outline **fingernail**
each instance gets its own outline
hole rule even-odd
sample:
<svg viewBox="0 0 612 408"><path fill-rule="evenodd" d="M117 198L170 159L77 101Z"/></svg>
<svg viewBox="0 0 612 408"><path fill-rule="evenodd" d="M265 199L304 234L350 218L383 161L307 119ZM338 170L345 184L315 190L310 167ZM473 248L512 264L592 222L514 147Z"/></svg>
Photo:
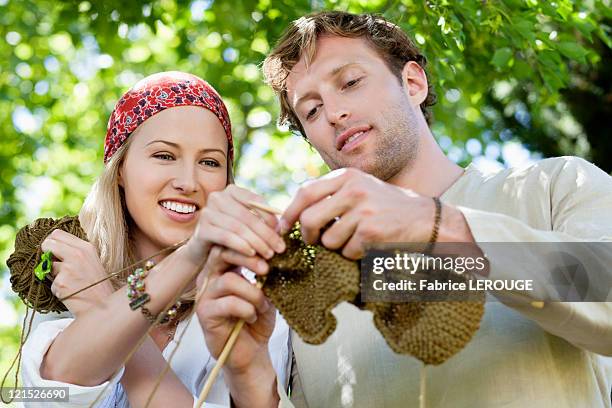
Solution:
<svg viewBox="0 0 612 408"><path fill-rule="evenodd" d="M283 235L287 232L289 231L288 223L284 220L286 219L281 218L279 223L280 225L280 234Z"/></svg>
<svg viewBox="0 0 612 408"><path fill-rule="evenodd" d="M286 247L284 241L280 240L280 242L279 240L275 246L275 248L276 252L281 253L285 251Z"/></svg>
<svg viewBox="0 0 612 408"><path fill-rule="evenodd" d="M264 274L268 272L268 264L265 262L260 260L260 261L257 262L257 269L260 273Z"/></svg>
<svg viewBox="0 0 612 408"><path fill-rule="evenodd" d="M266 251L265 258L268 259L272 258L274 255L274 251L270 249L271 250Z"/></svg>
<svg viewBox="0 0 612 408"><path fill-rule="evenodd" d="M254 315L248 319L247 322L250 324L252 324L256 322L257 321L257 317L258 316Z"/></svg>

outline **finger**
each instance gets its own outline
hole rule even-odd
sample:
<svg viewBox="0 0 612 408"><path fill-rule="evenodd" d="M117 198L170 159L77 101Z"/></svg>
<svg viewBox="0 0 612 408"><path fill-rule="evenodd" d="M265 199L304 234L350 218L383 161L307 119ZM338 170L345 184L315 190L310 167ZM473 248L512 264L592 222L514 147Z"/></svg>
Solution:
<svg viewBox="0 0 612 408"><path fill-rule="evenodd" d="M250 201L254 201L266 205L265 199L259 195L252 192L243 188L238 187L234 185L233 187L228 187L228 190L234 199L241 203L242 205L250 208L249 203ZM253 208L253 209L269 228L276 229L278 223L278 219L275 215L262 210L257 209Z"/></svg>
<svg viewBox="0 0 612 408"><path fill-rule="evenodd" d="M284 242L280 236L276 231L278 221L274 215L269 214L263 215L265 212L250 208L248 205L248 201L264 201L260 198L257 200L246 200L250 197L260 197L250 192L237 188L229 190L235 200L230 200L219 210L233 217L249 227L256 235L266 243L271 250L280 253L284 251Z"/></svg>
<svg viewBox="0 0 612 408"><path fill-rule="evenodd" d="M205 238L208 242L230 248L247 256L252 256L256 255L256 252L246 240L238 234L228 231L227 226L217 225L221 223L212 220L222 218L229 221L228 217L220 213L216 213L215 217L211 217L209 223L204 227L206 230L206 236Z"/></svg>
<svg viewBox="0 0 612 408"><path fill-rule="evenodd" d="M357 260L363 258L364 252L363 241L357 232L353 233L349 241L347 242L342 251L342 255L348 259Z"/></svg>
<svg viewBox="0 0 612 408"><path fill-rule="evenodd" d="M272 215L271 213L260 208L254 206L252 200L246 204L250 212L258 217L264 221L268 226L276 231L278 228L278 222L279 220L276 214ZM276 222L270 222L269 219L271 216Z"/></svg>
<svg viewBox="0 0 612 408"><path fill-rule="evenodd" d="M253 305L260 313L265 313L268 309L268 304L263 293L263 291L252 284L241 275L234 273L226 273L212 282L208 293L206 297L212 299L222 298L228 296L233 296L238 297Z"/></svg>
<svg viewBox="0 0 612 408"><path fill-rule="evenodd" d="M262 258L258 256L254 256L248 257L242 254L230 249L225 249L222 253L223 260L229 264L240 266L242 266L254 272L259 275L264 275L268 272L269 268L268 263Z"/></svg>
<svg viewBox="0 0 612 408"><path fill-rule="evenodd" d="M53 281L50 288L51 292L56 298L61 299L62 297L62 295L59 283L59 279Z"/></svg>
<svg viewBox="0 0 612 408"><path fill-rule="evenodd" d="M338 169L316 180L305 183L298 191L298 192L283 214L280 221L282 233L288 231L298 219L301 213L307 208L339 190L346 180L347 169Z"/></svg>
<svg viewBox="0 0 612 408"><path fill-rule="evenodd" d="M47 237L41 244L41 249L44 253L50 251L55 259L62 261L67 258L74 249L70 246L51 237Z"/></svg>
<svg viewBox="0 0 612 408"><path fill-rule="evenodd" d="M361 218L357 211L349 211L337 220L325 231L321 237L321 242L325 248L336 250L343 247L350 240L356 229Z"/></svg>
<svg viewBox="0 0 612 408"><path fill-rule="evenodd" d="M64 262L58 261L54 261L53 263L52 261L52 266L51 268L50 275L54 278L60 274L62 269L63 263Z"/></svg>
<svg viewBox="0 0 612 408"><path fill-rule="evenodd" d="M342 188L340 191L312 205L304 210L299 217L301 228L302 236L305 242L311 244L316 243L319 239L319 237L325 227L333 225L335 220L339 217L341 217L354 206L359 202L351 199L348 194L343 194Z"/></svg>
<svg viewBox="0 0 612 408"><path fill-rule="evenodd" d="M49 235L49 237L76 249L84 249L88 243L86 240L81 239L70 233L60 229L54 229Z"/></svg>
<svg viewBox="0 0 612 408"><path fill-rule="evenodd" d="M222 247L217 246L213 246L210 251L203 270L202 273L206 276L211 280L219 278L231 265L224 261L221 255L223 251Z"/></svg>
<svg viewBox="0 0 612 408"><path fill-rule="evenodd" d="M263 198L256 194L232 184L222 191L210 193L207 200L207 206L214 209L221 211L227 208L230 202L232 202L241 207L242 211L246 211L248 211L249 207L248 203L252 201L263 202ZM270 227L274 229L278 221L274 216L263 216L264 222L270 223ZM258 218L261 218L256 215L252 215Z"/></svg>
<svg viewBox="0 0 612 408"><path fill-rule="evenodd" d="M227 235L233 235L241 239L247 243L249 247L265 258L271 258L274 254L274 249L263 239L259 235L253 231L253 224L247 225L244 218L240 219L222 212L219 212L217 216L211 219L211 224L221 229L225 229ZM245 210L251 217L255 219L254 223L259 223L260 225L264 225L262 221L258 219L252 214L246 210ZM237 250L247 256L252 256L256 253L249 253L226 245L226 246ZM269 230L274 234L274 231Z"/></svg>
<svg viewBox="0 0 612 408"><path fill-rule="evenodd" d="M225 319L232 318L245 320L247 323L252 324L257 320L257 315L255 307L250 303L236 296L226 296L209 303L207 308L204 312L205 316L212 319Z"/></svg>

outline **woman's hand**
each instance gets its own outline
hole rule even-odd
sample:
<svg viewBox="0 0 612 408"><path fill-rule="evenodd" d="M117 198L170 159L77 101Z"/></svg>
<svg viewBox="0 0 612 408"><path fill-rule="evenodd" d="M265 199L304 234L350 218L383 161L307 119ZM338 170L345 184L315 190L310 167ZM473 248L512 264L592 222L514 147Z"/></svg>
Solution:
<svg viewBox="0 0 612 408"><path fill-rule="evenodd" d="M231 249L243 255L252 257L258 254L263 258L268 259L272 257L275 252L283 252L285 248L284 242L277 232L278 222L276 216L260 210L252 209L248 206L248 201L265 202L262 197L247 190L230 184L222 191L213 192L208 195L206 205L201 211L199 220L192 237L187 244L187 253L193 261L198 263L205 258L213 245L220 245Z"/></svg>
<svg viewBox="0 0 612 408"><path fill-rule="evenodd" d="M204 269L198 278L198 288L204 276L208 276L208 285L196 310L200 323L205 333L206 343L211 354L214 358L218 358L236 322L240 319L246 320L232 351L225 365L229 370L244 371L248 369L251 362L261 354L267 355L267 345L274 328L276 310L266 298L262 291L240 274L236 265L251 264L261 261L254 257L246 257L234 251L216 246L210 252L208 260Z"/></svg>
<svg viewBox="0 0 612 408"><path fill-rule="evenodd" d="M94 246L90 243L60 229L56 229L41 243L41 250L46 251L51 251L54 258L51 273L53 280L51 291L56 297L61 298L69 295L107 276ZM114 292L113 288L109 281L105 281L86 290L65 301L64 304L75 317Z"/></svg>
<svg viewBox="0 0 612 408"><path fill-rule="evenodd" d="M245 323L238 335L235 344L224 365L224 377L236 406L269 407L278 405L278 397L276 391L276 375L268 351L268 342L274 330L276 310L265 297L261 289L251 283L238 272L240 265L253 270L255 264L264 260L256 256L247 257L235 251L214 246L211 250L205 267L196 282L200 289L205 275L209 277L208 285L195 309L197 313L209 351L214 358L218 359L237 321L243 319ZM267 273L267 265L262 273Z"/></svg>

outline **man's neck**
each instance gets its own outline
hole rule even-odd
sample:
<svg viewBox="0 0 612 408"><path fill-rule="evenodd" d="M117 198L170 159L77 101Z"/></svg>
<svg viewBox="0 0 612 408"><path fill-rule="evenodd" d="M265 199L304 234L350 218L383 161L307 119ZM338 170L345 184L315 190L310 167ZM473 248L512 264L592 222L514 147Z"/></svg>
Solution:
<svg viewBox="0 0 612 408"><path fill-rule="evenodd" d="M442 195L463 173L465 170L446 157L436 142L428 128L427 131L421 138L416 159L408 166L393 177L388 182L403 188L408 188L421 195L433 197Z"/></svg>

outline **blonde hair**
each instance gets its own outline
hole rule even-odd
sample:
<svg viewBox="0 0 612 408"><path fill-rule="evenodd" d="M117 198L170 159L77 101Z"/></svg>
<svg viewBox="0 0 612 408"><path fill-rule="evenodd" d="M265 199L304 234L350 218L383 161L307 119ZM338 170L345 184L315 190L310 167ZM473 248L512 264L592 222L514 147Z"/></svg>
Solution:
<svg viewBox="0 0 612 408"><path fill-rule="evenodd" d="M103 267L108 274L127 267L137 261L134 249L134 244L130 237L130 229L133 222L127 209L123 190L119 185L119 171L129 149L134 133L125 142L113 155L107 163L102 173L92 187L79 213L79 221L89 240L97 250ZM133 271L127 270L110 280L115 290L125 285L126 278ZM195 301L195 289L182 295L180 299L183 304ZM233 183L232 161L228 156L227 169L227 184ZM180 320L186 317L191 307L178 315Z"/></svg>
<svg viewBox="0 0 612 408"><path fill-rule="evenodd" d="M131 143L131 137L123 144L108 162L87 196L79 214L79 220L89 240L99 252L101 262L107 273L117 271L135 262L134 249L129 240L128 214L123 193L119 185L119 171ZM125 276L119 276L110 280L116 290L125 282Z"/></svg>

